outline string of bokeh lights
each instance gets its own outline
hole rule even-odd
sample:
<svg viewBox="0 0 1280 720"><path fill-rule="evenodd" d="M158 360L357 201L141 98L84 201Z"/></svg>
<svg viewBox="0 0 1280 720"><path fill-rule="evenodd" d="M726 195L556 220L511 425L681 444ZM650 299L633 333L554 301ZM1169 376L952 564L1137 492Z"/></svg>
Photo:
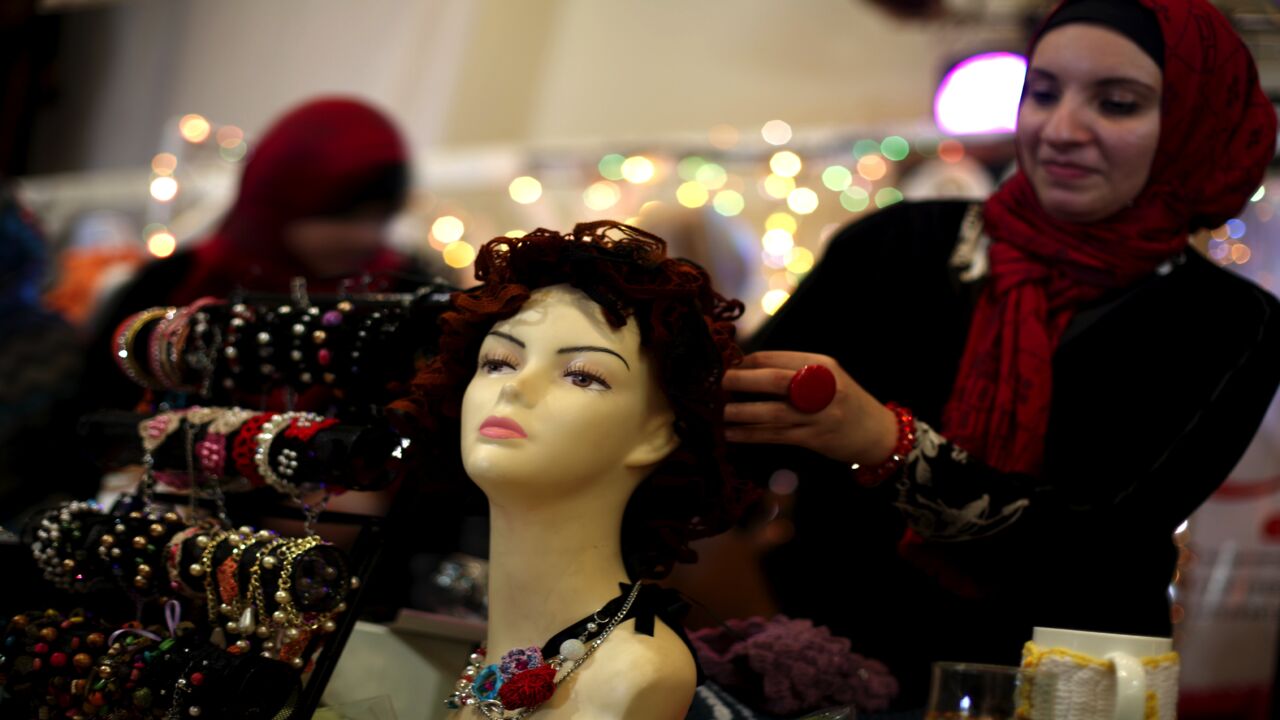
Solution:
<svg viewBox="0 0 1280 720"><path fill-rule="evenodd" d="M177 123L178 134L184 142L192 146L204 146L212 137L222 160L229 163L238 163L248 154L248 147L243 130L233 125L221 125L215 130L211 122L203 116L195 113L182 116ZM152 200L167 211L161 214L167 217L168 209L181 192L182 186L177 176L179 163L178 155L172 152L161 152L152 157L149 190ZM165 222L153 222L143 227L142 238L148 250L154 257L163 258L172 255L177 247L177 238Z"/></svg>
<svg viewBox="0 0 1280 720"><path fill-rule="evenodd" d="M784 120L770 120L759 129L768 151L741 150L741 131L730 125L717 125L708 132L709 149L699 154L676 155L660 151L632 154L608 153L598 159L581 194L581 204L595 213L617 210L622 220L635 224L656 203L673 202L686 209L709 208L723 217L738 217L754 203L765 219L759 231L760 263L769 275L770 289L758 300L765 312L772 314L788 299L792 290L816 262L815 250L796 240L804 221L826 203L834 203L852 216L903 201L903 192L893 184L899 165L912 154L958 164L967 155L963 143L955 139L912 143L900 136L860 140L847 149L844 161L829 162L830 153L815 153L808 159L786 145L792 141L792 128ZM450 267L462 269L473 263L476 249L467 239L467 221L457 211L435 217L429 229L429 243ZM531 207L545 200L543 181L531 173L512 178L506 189L511 202ZM819 241L823 233L807 233L806 240ZM525 229L513 229L504 234L519 237ZM623 201L630 193L634 195L629 205ZM639 195L626 192L640 188Z"/></svg>
<svg viewBox="0 0 1280 720"><path fill-rule="evenodd" d="M582 206L598 214L613 209L628 223L636 224L652 205L672 201L689 210L708 208L723 217L736 218L749 208L765 220L758 226L760 269L768 280L768 289L757 300L765 313L773 315L819 259L814 251L841 223L827 223L819 228L805 228L805 221L824 205L835 204L846 211L848 219L904 201L904 193L895 185L906 160L935 160L956 165L967 156L964 142L955 137L911 142L900 136L858 140L834 156L830 150L805 155L787 146L793 138L790 124L774 118L758 129L765 148L743 149L740 129L726 124L709 129L708 148L698 154L676 154L657 150L627 155L612 151L600 157L584 176L589 179L580 191ZM463 270L475 262L477 245L489 238L467 238L467 210L451 204L447 214L434 215L425 241L449 267ZM205 145L212 137L222 160L237 164L249 151L243 132L237 126L214 127L203 115L189 114L178 120L178 134L191 146ZM1253 253L1244 239L1249 227L1240 218L1214 229L1207 241L1207 255L1221 265L1248 263ZM170 205L183 189L178 176L178 155L162 151L151 159L151 196L159 205ZM523 174L507 183L507 196L519 206L534 206L545 200L543 181L533 174ZM149 252L159 258L173 254L178 241L165 223L149 223L142 233ZM1276 207L1262 186L1252 198L1257 222L1270 222ZM520 236L526 229L512 228L506 236ZM949 85L944 81L939 95L941 100ZM937 124L947 127L941 114Z"/></svg>

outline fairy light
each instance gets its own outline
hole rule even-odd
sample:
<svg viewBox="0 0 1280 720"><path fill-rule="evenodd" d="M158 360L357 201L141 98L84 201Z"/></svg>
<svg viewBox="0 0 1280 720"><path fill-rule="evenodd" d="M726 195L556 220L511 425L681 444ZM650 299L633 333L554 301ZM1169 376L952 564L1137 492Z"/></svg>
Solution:
<svg viewBox="0 0 1280 720"><path fill-rule="evenodd" d="M857 173L863 178L870 181L877 181L884 177L887 173L887 164L883 157L874 154L862 156L858 161L857 166Z"/></svg>
<svg viewBox="0 0 1280 720"><path fill-rule="evenodd" d="M853 177L851 172L846 167L839 165L834 165L826 168L823 172L821 178L824 186L833 191L839 192L844 190L852 184Z"/></svg>
<svg viewBox="0 0 1280 720"><path fill-rule="evenodd" d="M179 122L179 132L183 139L194 144L199 144L208 139L212 129L211 125L207 119L198 114L189 114L182 117Z"/></svg>
<svg viewBox="0 0 1280 720"><path fill-rule="evenodd" d="M877 191L875 198L875 202L878 208L884 208L904 200L904 196L902 192L896 188L892 187L885 187Z"/></svg>
<svg viewBox="0 0 1280 720"><path fill-rule="evenodd" d="M851 186L843 191L840 196L840 204L847 210L855 213L864 211L870 205L870 195L865 189L855 186Z"/></svg>
<svg viewBox="0 0 1280 720"><path fill-rule="evenodd" d="M536 178L529 176L521 176L512 180L508 188L509 195L516 202L522 204L531 204L537 201L542 195L543 191L541 183Z"/></svg>
<svg viewBox="0 0 1280 720"><path fill-rule="evenodd" d="M601 180L590 185L583 193L584 202L588 208L598 211L606 210L614 206L621 199L621 190L616 184L607 180Z"/></svg>
<svg viewBox="0 0 1280 720"><path fill-rule="evenodd" d="M706 162L696 170L694 178L697 182L709 190L717 190L723 188L729 178L727 172L721 165L714 163Z"/></svg>
<svg viewBox="0 0 1280 720"><path fill-rule="evenodd" d="M476 256L476 250L469 243L461 241L456 241L446 245L442 252L443 258L448 266L457 269L464 268L472 264Z"/></svg>
<svg viewBox="0 0 1280 720"><path fill-rule="evenodd" d="M163 175L153 179L150 184L150 194L156 200L163 203L173 200L176 196L179 190L179 183L173 178L167 175Z"/></svg>
<svg viewBox="0 0 1280 720"><path fill-rule="evenodd" d="M792 234L783 229L780 228L766 231L762 237L762 244L765 251L772 255L783 257L794 248L794 239Z"/></svg>
<svg viewBox="0 0 1280 720"><path fill-rule="evenodd" d="M176 237L167 231L159 231L150 235L147 240L147 247L149 252L154 256L158 258L163 258L168 257L173 254L176 249Z"/></svg>
<svg viewBox="0 0 1280 720"><path fill-rule="evenodd" d="M778 175L788 177L796 177L802 168L802 162L800 158L796 153L789 151L781 151L774 154L771 158L769 164L772 172Z"/></svg>
<svg viewBox="0 0 1280 720"><path fill-rule="evenodd" d="M727 217L731 217L739 215L745 209L745 200L740 192L732 190L723 190L717 192L713 200L713 208L720 214Z"/></svg>
<svg viewBox="0 0 1280 720"><path fill-rule="evenodd" d="M965 157L965 150L963 144L955 140L949 139L943 141L939 144L937 149L938 157L945 162L951 164L957 163Z"/></svg>
<svg viewBox="0 0 1280 720"><path fill-rule="evenodd" d="M678 187L676 193L677 201L683 206L689 208L697 208L705 205L709 198L709 192L704 186L697 182L685 182Z"/></svg>
<svg viewBox="0 0 1280 720"><path fill-rule="evenodd" d="M642 184L651 181L655 174L655 167L652 161L644 156L639 155L626 158L621 167L622 178L633 184Z"/></svg>
<svg viewBox="0 0 1280 720"><path fill-rule="evenodd" d="M624 179L622 171L622 167L626 159L622 154L607 154L598 162L598 170L605 179L613 181L620 181Z"/></svg>
<svg viewBox="0 0 1280 720"><path fill-rule="evenodd" d="M810 214L814 212L819 205L819 199L817 195L813 190L803 187L798 187L787 196L787 202L788 206L792 211L802 215Z"/></svg>
<svg viewBox="0 0 1280 720"><path fill-rule="evenodd" d="M446 245L460 240L465 232L465 225L459 218L449 215L438 217L431 226L431 235L442 243Z"/></svg>
<svg viewBox="0 0 1280 720"><path fill-rule="evenodd" d="M880 145L880 153L886 158L893 161L900 161L906 158L909 154L910 150L910 146L907 140L899 136L891 136L884 139Z"/></svg>
<svg viewBox="0 0 1280 720"><path fill-rule="evenodd" d="M769 196L776 199L786 199L796 188L796 183L794 178L774 174L770 174L763 180L763 188L765 193Z"/></svg>
<svg viewBox="0 0 1280 720"><path fill-rule="evenodd" d="M765 226L766 230L772 230L781 229L792 235L797 231L798 226L798 222L795 217L785 212L775 212L768 216L765 222Z"/></svg>
<svg viewBox="0 0 1280 720"><path fill-rule="evenodd" d="M216 141L220 147L229 149L241 144L244 138L244 133L242 129L233 125L227 125L218 129L215 135Z"/></svg>
<svg viewBox="0 0 1280 720"><path fill-rule="evenodd" d="M788 271L797 275L802 275L809 272L815 265L816 259L813 253L806 248L797 246L793 248L786 256L786 264L785 266Z"/></svg>
<svg viewBox="0 0 1280 720"><path fill-rule="evenodd" d="M789 124L781 120L769 120L764 124L761 130L761 134L764 140L768 143L776 146L785 144L791 140L792 136L792 130Z"/></svg>
<svg viewBox="0 0 1280 720"><path fill-rule="evenodd" d="M789 300L790 294L787 290L781 289L773 289L763 294L761 301L761 307L766 314L772 316Z"/></svg>
<svg viewBox="0 0 1280 720"><path fill-rule="evenodd" d="M176 169L177 163L177 158L173 153L164 152L158 154L153 157L151 165L152 169L155 174L164 176L173 174Z"/></svg>

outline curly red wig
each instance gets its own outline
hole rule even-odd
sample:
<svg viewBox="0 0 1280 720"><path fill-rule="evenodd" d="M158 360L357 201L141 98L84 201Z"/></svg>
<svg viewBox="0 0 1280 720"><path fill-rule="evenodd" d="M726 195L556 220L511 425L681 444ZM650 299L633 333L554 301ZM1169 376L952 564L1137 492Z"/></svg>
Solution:
<svg viewBox="0 0 1280 720"><path fill-rule="evenodd" d="M458 450L461 397L475 371L480 345L492 324L516 314L535 289L566 283L597 302L611 326L622 327L632 317L638 323L642 346L654 362L657 379L675 415L680 445L638 486L625 511L622 532L623 556L632 577L661 578L669 573L674 563L695 561L689 542L728 530L744 503L748 490L736 480L724 462L722 378L725 370L741 359L732 321L742 314L742 304L716 293L706 272L689 261L666 257L666 243L656 236L614 221L577 224L569 235L540 228L520 238L497 237L482 246L476 261L476 276L483 284L453 296L453 309L441 317L440 352L417 373L411 396L391 406L410 426L402 428L433 448L451 477L463 477Z"/></svg>

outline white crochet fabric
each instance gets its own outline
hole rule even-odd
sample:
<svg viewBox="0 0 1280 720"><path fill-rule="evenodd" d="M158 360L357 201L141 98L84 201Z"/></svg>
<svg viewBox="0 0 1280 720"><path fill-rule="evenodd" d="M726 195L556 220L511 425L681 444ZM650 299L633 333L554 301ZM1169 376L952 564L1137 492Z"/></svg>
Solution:
<svg viewBox="0 0 1280 720"><path fill-rule="evenodd" d="M1040 648L1028 641L1023 652L1023 667L1035 669L1034 678L1023 698L1023 709L1020 716L1038 720L1051 718L1055 720L1109 720L1113 717L1116 683L1113 664L1109 661L1058 648ZM1147 689L1144 720L1175 720L1180 660L1176 652L1140 659L1146 670Z"/></svg>

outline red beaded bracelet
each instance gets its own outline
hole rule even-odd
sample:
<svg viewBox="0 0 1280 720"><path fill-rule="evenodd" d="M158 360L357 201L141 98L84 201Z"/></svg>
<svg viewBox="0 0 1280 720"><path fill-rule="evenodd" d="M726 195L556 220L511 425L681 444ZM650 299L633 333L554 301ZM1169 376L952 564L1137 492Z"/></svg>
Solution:
<svg viewBox="0 0 1280 720"><path fill-rule="evenodd" d="M916 439L914 416L911 410L891 402L886 405L894 414L897 421L897 438L893 451L887 459L876 465L863 465L855 462L851 465L856 482L865 487L875 487L899 471L914 447Z"/></svg>

